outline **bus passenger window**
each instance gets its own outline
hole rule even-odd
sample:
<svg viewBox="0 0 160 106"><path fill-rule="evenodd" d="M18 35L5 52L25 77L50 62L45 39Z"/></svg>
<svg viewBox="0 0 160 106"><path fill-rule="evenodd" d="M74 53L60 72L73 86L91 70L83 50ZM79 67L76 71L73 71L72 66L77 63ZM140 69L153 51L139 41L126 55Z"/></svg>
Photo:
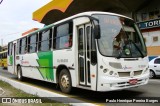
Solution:
<svg viewBox="0 0 160 106"><path fill-rule="evenodd" d="M26 38L22 38L20 41L20 49L19 53L21 54L25 54L26 49L27 45L27 38L25 37Z"/></svg>
<svg viewBox="0 0 160 106"><path fill-rule="evenodd" d="M37 35L35 34L33 35L32 35L28 38L29 42L29 46L28 44L29 49L29 53L33 53L37 51Z"/></svg>
<svg viewBox="0 0 160 106"><path fill-rule="evenodd" d="M83 55L83 29L81 27L78 32L79 32L78 47L78 48L80 55Z"/></svg>
<svg viewBox="0 0 160 106"><path fill-rule="evenodd" d="M13 43L9 43L8 46L8 54L9 56L12 55L12 47Z"/></svg>
<svg viewBox="0 0 160 106"><path fill-rule="evenodd" d="M72 46L72 35L68 36L67 35L65 42L64 47L67 48Z"/></svg>
<svg viewBox="0 0 160 106"><path fill-rule="evenodd" d="M73 29L73 25L72 24L74 23L71 22L69 23L68 23L61 25L57 27L55 27L55 29L54 36L55 34L54 39L54 46L53 44L54 49L63 49L71 47L72 45L73 39L72 41L73 33L72 35Z"/></svg>
<svg viewBox="0 0 160 106"><path fill-rule="evenodd" d="M41 33L40 32L39 39L39 45L38 43L39 47L39 51L46 51L50 50L51 46L51 41L52 37L51 34L51 30L46 30L48 31L45 31Z"/></svg>

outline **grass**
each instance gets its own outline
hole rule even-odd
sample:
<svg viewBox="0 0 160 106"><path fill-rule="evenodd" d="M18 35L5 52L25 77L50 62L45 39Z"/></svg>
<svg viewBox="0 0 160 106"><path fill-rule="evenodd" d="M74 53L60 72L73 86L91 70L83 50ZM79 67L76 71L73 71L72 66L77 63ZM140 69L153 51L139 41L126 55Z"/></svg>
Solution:
<svg viewBox="0 0 160 106"><path fill-rule="evenodd" d="M13 87L9 84L5 82L1 81L0 82L0 86L3 90L4 88L5 93L10 93L8 94L10 95L7 94L7 97L37 97L39 96L29 94L24 92L24 91L17 89Z"/></svg>
<svg viewBox="0 0 160 106"><path fill-rule="evenodd" d="M24 91L17 89L13 87L9 84L5 82L1 81L0 82L0 88L1 88L5 91L3 95L0 95L0 97L19 97L26 98L24 97L29 98L27 97L32 98L33 97L34 98L38 98L38 96L36 95L29 94L24 92ZM2 106L34 106L32 105L37 106L71 106L69 104L65 104L56 102L57 101L53 101L50 103L45 103L39 104L41 103L33 104L16 104L18 103L10 104L6 103L8 104L0 104ZM45 101L51 101L49 100L45 99L47 100Z"/></svg>

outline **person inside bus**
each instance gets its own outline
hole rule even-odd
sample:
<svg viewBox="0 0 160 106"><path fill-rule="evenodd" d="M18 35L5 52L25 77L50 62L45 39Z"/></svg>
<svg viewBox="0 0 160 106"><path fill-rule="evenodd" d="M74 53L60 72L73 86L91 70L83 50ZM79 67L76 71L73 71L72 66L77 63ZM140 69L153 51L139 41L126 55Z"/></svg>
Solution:
<svg viewBox="0 0 160 106"><path fill-rule="evenodd" d="M120 49L121 49L121 44L122 46L121 42L122 43L121 39L123 35L121 34L124 34L120 31L118 35L114 38L113 43L113 55L117 55L118 54Z"/></svg>
<svg viewBox="0 0 160 106"><path fill-rule="evenodd" d="M113 43L113 48L119 50L121 48L120 45L121 41L121 37L122 36L118 35L114 38Z"/></svg>
<svg viewBox="0 0 160 106"><path fill-rule="evenodd" d="M25 54L28 53L28 50L26 45L25 50Z"/></svg>
<svg viewBox="0 0 160 106"><path fill-rule="evenodd" d="M67 42L63 45L66 47L71 47L72 45L72 36L71 34L68 38Z"/></svg>

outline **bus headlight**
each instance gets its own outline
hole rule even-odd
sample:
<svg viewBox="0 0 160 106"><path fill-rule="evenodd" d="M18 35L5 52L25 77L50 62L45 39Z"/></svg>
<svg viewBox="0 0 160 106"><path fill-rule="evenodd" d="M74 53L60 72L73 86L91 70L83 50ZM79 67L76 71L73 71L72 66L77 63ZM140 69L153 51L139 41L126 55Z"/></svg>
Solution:
<svg viewBox="0 0 160 106"><path fill-rule="evenodd" d="M108 69L104 69L103 72L106 76L113 77L118 77L118 73Z"/></svg>
<svg viewBox="0 0 160 106"><path fill-rule="evenodd" d="M112 70L111 72L110 70L109 75L112 76L114 72Z"/></svg>
<svg viewBox="0 0 160 106"><path fill-rule="evenodd" d="M108 72L108 69L104 69L103 72L106 73Z"/></svg>
<svg viewBox="0 0 160 106"><path fill-rule="evenodd" d="M117 72L115 72L114 75L114 77L119 77Z"/></svg>

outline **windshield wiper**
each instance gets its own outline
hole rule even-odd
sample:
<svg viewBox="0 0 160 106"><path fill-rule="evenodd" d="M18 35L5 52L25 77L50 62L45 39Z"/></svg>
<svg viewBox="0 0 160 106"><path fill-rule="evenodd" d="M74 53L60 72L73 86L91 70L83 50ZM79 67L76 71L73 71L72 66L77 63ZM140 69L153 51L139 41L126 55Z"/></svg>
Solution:
<svg viewBox="0 0 160 106"><path fill-rule="evenodd" d="M142 58L144 58L144 56L140 49L139 48L136 44L137 43L135 43L131 40L128 41L131 42L139 52L140 53Z"/></svg>

